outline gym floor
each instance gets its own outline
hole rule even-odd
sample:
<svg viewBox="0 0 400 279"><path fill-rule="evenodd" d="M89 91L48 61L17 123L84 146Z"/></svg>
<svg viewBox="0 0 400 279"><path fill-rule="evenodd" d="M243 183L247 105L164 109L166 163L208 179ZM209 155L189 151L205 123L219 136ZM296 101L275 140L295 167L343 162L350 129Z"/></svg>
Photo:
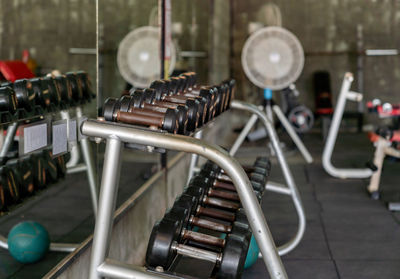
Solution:
<svg viewBox="0 0 400 279"><path fill-rule="evenodd" d="M307 134L303 140L314 156L315 162L308 166L296 150L286 152L288 161L303 201L307 218L307 228L303 239L295 250L282 258L290 278L321 278L325 279L336 278L400 278L400 213L389 212L383 202L371 200L365 190L368 180L355 179L349 180L340 180L328 176L321 167L322 141L317 134ZM0 233L6 235L12 226L22 220L35 220L43 224L49 231L53 241L76 242L84 240L93 231L93 217L86 180L83 174L72 174L60 183L39 194L8 215L0 217ZM267 192L263 201L263 209L275 240L278 244L283 243L293 236L297 228L297 219L295 210L289 198L278 194ZM342 167L361 167L372 158L373 148L364 134L340 134L334 156L334 165ZM0 278L40 278L65 256L65 254L51 252L39 263L31 265L23 265L13 260L6 250L1 249L0 254ZM134 192L144 181L142 173L149 168L150 163L139 163L123 166L119 195L119 204ZM245 145L237 154L242 163L252 163L254 156L267 155L264 142L258 142ZM398 163L386 160L381 186L392 190L396 185L395 181L398 173ZM254 266L245 271L243 278L269 278L262 260L258 260ZM284 183L279 167L274 159L271 180ZM138 182L136 186L132 185L131 181ZM135 169L135 179L131 178Z"/></svg>

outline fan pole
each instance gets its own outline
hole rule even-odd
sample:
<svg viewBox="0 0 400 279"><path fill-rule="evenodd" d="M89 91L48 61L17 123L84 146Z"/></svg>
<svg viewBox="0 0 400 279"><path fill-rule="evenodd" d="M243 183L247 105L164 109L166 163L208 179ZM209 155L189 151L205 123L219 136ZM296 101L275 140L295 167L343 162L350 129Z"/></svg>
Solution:
<svg viewBox="0 0 400 279"><path fill-rule="evenodd" d="M167 79L169 72L169 67L171 55L171 46L170 48L171 40L171 0L158 0L159 14L159 21L161 30L160 35L161 33L160 44L160 67L161 65L160 74L160 79ZM161 154L161 168L166 168L167 164L167 150L166 152Z"/></svg>

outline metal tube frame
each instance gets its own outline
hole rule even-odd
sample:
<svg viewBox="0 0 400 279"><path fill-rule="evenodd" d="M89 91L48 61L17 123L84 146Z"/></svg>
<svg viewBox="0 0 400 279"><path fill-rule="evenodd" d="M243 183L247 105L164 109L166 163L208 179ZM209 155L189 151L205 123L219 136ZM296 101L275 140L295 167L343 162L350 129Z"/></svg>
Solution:
<svg viewBox="0 0 400 279"><path fill-rule="evenodd" d="M255 237L263 257L263 259L271 278L287 278L286 272L278 253L260 206L256 198L249 180L241 165L224 150L220 147L195 138L179 135L174 135L151 130L139 129L132 126L116 123L109 123L100 121L88 120L82 123L81 128L82 134L87 136L105 139L107 143L100 194L99 210L97 217L93 239L89 275L89 279L98 279L104 276L129 278L129 274L135 274L135 278L149 278L149 272L142 270L128 268L124 270L118 263L110 264L107 259L113 222L112 218L114 210L119 178L119 172L121 160L120 156L122 143L132 143L198 154L216 163L230 176L235 186ZM156 274L152 274L151 278L166 278ZM121 274L112 273L117 269L123 270Z"/></svg>
<svg viewBox="0 0 400 279"><path fill-rule="evenodd" d="M266 190L291 196L294 205L296 210L299 222L298 223L298 228L295 236L286 243L278 247L278 251L280 256L287 254L297 247L304 235L306 227L306 220L305 213L299 192L295 183L291 172L280 146L280 142L273 124L269 120L265 113L255 105L241 101L233 100L230 108L250 112L252 115L248 122L236 140L229 152L231 156L233 156L258 118L260 119L265 127L271 142L279 164L283 173L287 186L273 182L268 182L266 186Z"/></svg>
<svg viewBox="0 0 400 279"><path fill-rule="evenodd" d="M331 160L333 151L336 141L339 130L340 125L343 115L347 99L354 101L360 102L364 96L361 93L350 91L351 84L353 80L353 74L349 72L345 73L343 81L331 124L324 148L322 156L322 163L323 167L327 173L334 177L345 179L348 178L366 178L370 177L374 172L370 169L366 168L362 169L342 168L340 169L333 166Z"/></svg>

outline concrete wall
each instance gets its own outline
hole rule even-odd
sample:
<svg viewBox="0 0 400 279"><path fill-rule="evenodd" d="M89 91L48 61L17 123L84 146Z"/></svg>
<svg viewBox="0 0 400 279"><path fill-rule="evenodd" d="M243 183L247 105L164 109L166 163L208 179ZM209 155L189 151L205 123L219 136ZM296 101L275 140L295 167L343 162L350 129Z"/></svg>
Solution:
<svg viewBox="0 0 400 279"><path fill-rule="evenodd" d="M266 24L269 19L259 13L264 4L273 2L279 7L282 15L282 25L296 35L302 43L306 53L325 52L353 52L357 50L357 24L363 24L364 33L364 40L365 48L399 48L399 38L397 34L400 27L400 0L327 0L323 1L315 0L292 1L288 0L276 0L272 1L258 0L236 1L233 6L234 12L234 77L238 79L242 94L242 98L248 98L255 95L257 89L250 85L242 69L240 60L241 50L248 35L247 28L249 22L262 20ZM364 87L365 99L369 100L375 97L379 97L385 100L398 102L398 91L400 87L400 58L396 57L366 57L364 64ZM311 55L306 56L304 71L296 84L301 93L301 100L311 107L314 107L312 80L312 75L314 71L322 69L327 70L331 73L334 101L339 90L344 72L349 71L357 73L356 54L346 54L330 56L324 55ZM352 88L357 90L357 79Z"/></svg>

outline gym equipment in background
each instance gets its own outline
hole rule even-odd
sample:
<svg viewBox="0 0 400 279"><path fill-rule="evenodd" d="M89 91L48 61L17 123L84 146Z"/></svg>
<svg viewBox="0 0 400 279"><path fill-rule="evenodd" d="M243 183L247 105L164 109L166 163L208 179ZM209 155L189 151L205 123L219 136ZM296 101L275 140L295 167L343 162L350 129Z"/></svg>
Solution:
<svg viewBox="0 0 400 279"><path fill-rule="evenodd" d="M36 262L43 258L49 249L50 243L50 238L48 233L46 229L40 224L36 222L30 221L26 221L18 224L13 227L10 231L8 235L8 250L15 260L21 263L27 264Z"/></svg>
<svg viewBox="0 0 400 279"><path fill-rule="evenodd" d="M400 158L400 151L399 147L400 139L400 131L396 124L395 127L386 126L377 128L375 132L370 132L368 136L370 140L374 145L375 149L373 161L371 167L375 171L372 175L367 189L370 194L372 199L379 199L381 195L379 186L384 162L386 156L390 156L396 158ZM373 101L367 102L367 107L369 111L378 114L379 118L393 118L398 120L400 117L400 106L397 104L383 103L383 105L379 99L374 99ZM388 205L389 209L399 211L400 209L400 202L388 201Z"/></svg>
<svg viewBox="0 0 400 279"><path fill-rule="evenodd" d="M243 48L241 58L243 68L246 75L252 83L264 90L264 97L266 104L266 112L271 122L273 120L273 111L308 163L312 163L312 157L279 107L271 104L272 100L272 90L281 90L293 84L300 75L302 71L304 63L304 53L301 45L298 39L289 31L281 27L272 26L274 27L264 27L254 32L246 41ZM250 129L254 125L257 118L253 118L249 120ZM258 131L261 137L266 136L266 131L263 129Z"/></svg>
<svg viewBox="0 0 400 279"><path fill-rule="evenodd" d="M315 102L315 115L321 119L322 133L322 137L325 142L328 133L330 124L333 113L332 94L330 76L329 72L325 71L318 71L313 74L313 82Z"/></svg>
<svg viewBox="0 0 400 279"><path fill-rule="evenodd" d="M335 177L344 179L349 178L367 178L371 176L374 172L369 168L358 169L346 168L337 168L333 166L332 161L332 155L335 144L339 130L340 125L343 115L347 99L348 100L360 102L364 96L360 93L349 90L353 81L353 77L352 73L345 73L343 81L334 112L333 117L326 141L323 152L322 157L322 163L323 167L328 174Z"/></svg>
<svg viewBox="0 0 400 279"><path fill-rule="evenodd" d="M292 126L297 133L302 134L306 133L313 127L314 121L314 115L309 108L304 105L300 104L298 100L299 93L294 84L292 84L286 88L281 91L281 102L282 110Z"/></svg>
<svg viewBox="0 0 400 279"><path fill-rule="evenodd" d="M138 88L145 88L149 86L152 81L160 77L160 63L159 54L160 50L159 46L160 30L158 27L149 26L145 26L136 29L127 34L121 42L118 48L117 61L119 71L122 77L129 83ZM175 66L176 58L176 49L171 41L170 50L171 48L171 58L169 68L169 73L171 74Z"/></svg>

